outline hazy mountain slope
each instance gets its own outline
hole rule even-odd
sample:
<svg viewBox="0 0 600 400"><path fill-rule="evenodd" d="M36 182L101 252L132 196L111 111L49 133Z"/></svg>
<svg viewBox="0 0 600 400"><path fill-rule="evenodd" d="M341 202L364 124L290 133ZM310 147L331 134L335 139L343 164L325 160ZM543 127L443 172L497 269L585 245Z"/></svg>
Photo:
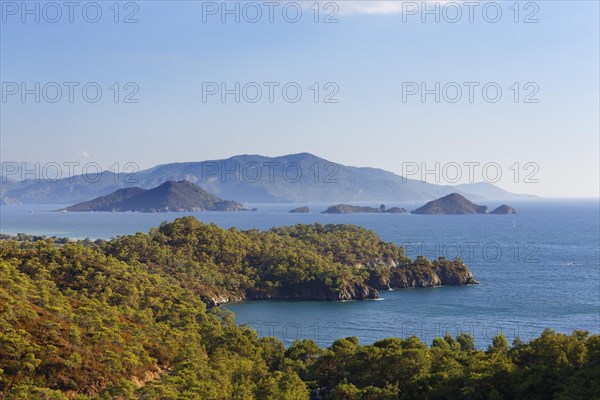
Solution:
<svg viewBox="0 0 600 400"><path fill-rule="evenodd" d="M457 192L462 193L470 193L475 194L483 199L500 199L523 198L534 198L538 196L527 195L523 195L512 193L490 183L484 182L476 182L478 183L461 184L454 186Z"/></svg>
<svg viewBox="0 0 600 400"><path fill-rule="evenodd" d="M489 184L476 184L453 186L442 186L404 178L388 171L372 168L345 166L331 162L308 153L302 153L275 157L268 157L257 155L241 155L222 160L164 164L139 172L132 176L125 174L116 175L108 171L93 179L82 176L67 178L55 182L31 181L4 184L2 195L26 203L66 204L79 202L111 193L120 188L135 186L143 188L153 188L167 181L187 180L218 196L244 202L293 202L414 201L432 200L454 192L458 192L475 200L496 198L507 199L520 197Z"/></svg>
<svg viewBox="0 0 600 400"><path fill-rule="evenodd" d="M110 194L91 200L79 203L65 209L69 211L111 211L116 206L120 205L125 200L139 195L147 191L141 188L134 187L128 188L120 189Z"/></svg>
<svg viewBox="0 0 600 400"><path fill-rule="evenodd" d="M150 212L167 211L198 211L205 210L214 211L245 210L241 204L231 201L224 200L210 193L187 181L168 181L152 189L133 188L121 189L108 195L74 205L66 208L67 211L115 211L119 212L128 211Z"/></svg>

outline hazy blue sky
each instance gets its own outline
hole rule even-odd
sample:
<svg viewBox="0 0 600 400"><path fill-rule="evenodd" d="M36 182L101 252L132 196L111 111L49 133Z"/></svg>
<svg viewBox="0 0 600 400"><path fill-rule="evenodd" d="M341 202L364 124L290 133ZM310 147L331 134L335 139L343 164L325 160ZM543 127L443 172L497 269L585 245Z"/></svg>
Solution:
<svg viewBox="0 0 600 400"><path fill-rule="evenodd" d="M496 163L502 167L501 187L517 192L554 196L599 196L599 10L597 1L551 1L498 3L503 15L493 24L497 7L482 2L472 10L462 3L439 2L440 21L411 7L417 3L375 1L323 3L304 1L301 21L291 24L296 8L288 5L286 17L282 16L284 1L274 8L274 23L269 22L269 7L258 1L263 16L258 23L250 23L256 11L240 2L240 24L229 14L223 24L219 10L224 4L189 1L150 1L122 3L116 24L113 2L97 2L103 15L94 23L96 8L77 3L71 24L67 7L60 1L61 17L46 2L39 3L40 21L22 11L22 3L2 1L1 48L1 159L49 162L96 162L108 169L115 162L134 162L142 169L161 163L223 158L242 153L277 155L307 151L341 164L380 167L400 174L409 162L434 168L434 163ZM257 81L263 89L262 100L254 103L228 95L224 104L218 94L203 100L203 82L227 83L228 88ZM420 95L402 96L424 82L430 88L456 81L464 93L455 104L455 84L448 85L438 104L430 93L423 103ZM295 81L302 90L302 98L296 103L284 100L281 87ZM102 89L102 97L94 104L83 98L82 86L93 81ZM31 88L40 82L40 103L35 103L35 93L21 97L22 82ZM523 183L525 175L535 171L525 163L536 163L538 183ZM278 82L271 104L265 82ZM123 98L137 87L136 103L125 103ZM323 23L326 15L337 10L337 23ZM77 82L72 103L65 82ZM472 103L465 82L477 82ZM502 99L492 104L494 87L502 88ZM62 97L52 104L56 89L51 81L62 87ZM482 86L493 82L487 100L482 95ZM314 103L314 82L319 82L319 102ZM337 88L336 103L323 102ZM518 162L521 173L514 183L514 163ZM253 86L247 86L247 98L256 96ZM115 82L119 83L118 103L114 103ZM516 81L520 90L517 104L514 100ZM319 23L314 22L316 7L320 8ZM129 14L138 23L123 23Z"/></svg>

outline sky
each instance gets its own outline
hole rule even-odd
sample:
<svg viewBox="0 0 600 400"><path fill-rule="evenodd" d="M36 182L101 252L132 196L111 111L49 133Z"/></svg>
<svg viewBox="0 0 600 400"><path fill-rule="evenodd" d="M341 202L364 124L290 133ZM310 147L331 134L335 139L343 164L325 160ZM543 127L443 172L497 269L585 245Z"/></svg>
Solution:
<svg viewBox="0 0 600 400"><path fill-rule="evenodd" d="M2 88L0 119L0 156L1 160L64 164L79 163L75 170L93 162L104 169L145 168L164 163L226 158L238 154L280 155L306 151L340 164L376 167L434 183L447 184L487 181L514 192L553 197L598 197L600 177L599 74L599 5L598 1L479 2L342 1L252 2L152 1L116 2L19 2L1 0L0 73Z"/></svg>

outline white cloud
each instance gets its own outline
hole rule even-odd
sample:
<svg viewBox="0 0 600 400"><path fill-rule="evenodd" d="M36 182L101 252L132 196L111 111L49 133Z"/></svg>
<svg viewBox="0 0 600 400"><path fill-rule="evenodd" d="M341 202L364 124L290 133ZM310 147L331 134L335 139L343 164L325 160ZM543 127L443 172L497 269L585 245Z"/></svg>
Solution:
<svg viewBox="0 0 600 400"><path fill-rule="evenodd" d="M403 5L404 1L381 1L377 0L375 1L342 1L337 3L339 6L341 15L363 14L370 15L380 15L397 14L403 12Z"/></svg>
<svg viewBox="0 0 600 400"><path fill-rule="evenodd" d="M79 157L81 157L87 159L91 158L91 154L88 151L82 150L78 152Z"/></svg>
<svg viewBox="0 0 600 400"><path fill-rule="evenodd" d="M339 9L337 14L341 16L354 15L383 15L400 14L404 12L414 13L416 10L420 9L423 3L436 3L442 6L446 3L452 2L452 0L421 0L417 1L411 0L345 0L339 1L331 0L318 0L322 5L322 9L329 3L335 3ZM334 10L331 8L326 8L325 12ZM314 3L310 2L311 8Z"/></svg>

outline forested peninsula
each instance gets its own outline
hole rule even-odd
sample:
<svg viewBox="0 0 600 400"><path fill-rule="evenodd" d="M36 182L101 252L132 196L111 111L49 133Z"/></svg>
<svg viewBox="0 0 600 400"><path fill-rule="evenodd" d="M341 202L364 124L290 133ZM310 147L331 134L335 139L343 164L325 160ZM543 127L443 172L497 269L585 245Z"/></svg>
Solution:
<svg viewBox="0 0 600 400"><path fill-rule="evenodd" d="M353 225L298 225L276 228L263 232L257 230L241 231L234 228L225 230L213 224L206 225L191 217L185 217L151 230L148 234L125 236L106 242L101 241L96 244L103 253L129 264L142 264L151 270L172 276L195 293L211 307L233 301L265 299L332 300L358 300L379 298L378 290L385 289L477 284L476 280L462 261L441 259L431 261L422 256L413 261L406 256L402 247L382 241L376 233Z"/></svg>

